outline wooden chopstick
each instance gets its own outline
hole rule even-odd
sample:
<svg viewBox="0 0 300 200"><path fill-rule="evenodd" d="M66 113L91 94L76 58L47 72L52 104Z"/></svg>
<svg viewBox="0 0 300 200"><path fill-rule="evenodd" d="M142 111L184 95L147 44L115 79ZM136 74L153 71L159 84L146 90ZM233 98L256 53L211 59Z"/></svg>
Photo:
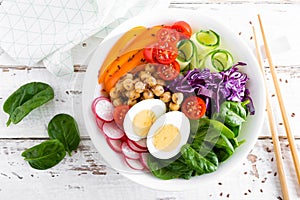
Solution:
<svg viewBox="0 0 300 200"><path fill-rule="evenodd" d="M265 52L268 60L271 73L273 81L277 95L276 95L278 100L284 124L285 129L290 147L296 173L298 179L298 183L300 186L300 168L299 159L297 153L297 149L295 143L294 137L291 131L290 125L288 119L286 110L283 101L279 85L276 71L274 66L272 60L269 48L267 42L262 23L260 15L258 15L258 18L262 35L263 40L265 49Z"/></svg>
<svg viewBox="0 0 300 200"><path fill-rule="evenodd" d="M277 132L277 130L275 125L275 121L270 103L270 101L267 88L266 86L266 91L267 111L269 124L272 137L273 144L274 146L274 150L276 161L279 178L281 186L282 193L283 195L283 199L288 200L289 198L286 176L284 171L283 162L280 146L279 138ZM266 78L264 72L261 56L258 45L256 34L254 26L252 26L253 32L253 36L255 44L256 54L257 58L261 71L264 81L265 87L266 85Z"/></svg>

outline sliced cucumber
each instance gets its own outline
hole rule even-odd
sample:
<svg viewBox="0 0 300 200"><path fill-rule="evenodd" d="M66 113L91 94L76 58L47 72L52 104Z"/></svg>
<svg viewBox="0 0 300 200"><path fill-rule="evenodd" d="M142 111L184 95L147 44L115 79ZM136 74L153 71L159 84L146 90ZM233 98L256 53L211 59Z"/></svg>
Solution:
<svg viewBox="0 0 300 200"><path fill-rule="evenodd" d="M233 64L234 61L232 55L226 50L221 49L217 49L210 52L201 62L201 68L207 68L211 70L211 72L216 72L225 71L231 68Z"/></svg>
<svg viewBox="0 0 300 200"><path fill-rule="evenodd" d="M202 30L196 33L195 33L191 36L191 40L195 43L198 50L198 54L199 58L200 59L204 58L209 52L219 47L220 43L220 36L215 32L211 30Z"/></svg>
<svg viewBox="0 0 300 200"><path fill-rule="evenodd" d="M178 52L177 61L180 65L180 70L183 71L188 65L191 61L195 54L195 47L192 41L190 40L182 40L177 43Z"/></svg>

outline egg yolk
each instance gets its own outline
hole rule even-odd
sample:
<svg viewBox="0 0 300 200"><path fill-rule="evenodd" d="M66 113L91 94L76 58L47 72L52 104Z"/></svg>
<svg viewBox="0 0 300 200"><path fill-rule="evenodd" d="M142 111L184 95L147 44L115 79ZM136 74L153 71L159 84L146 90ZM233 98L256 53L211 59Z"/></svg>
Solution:
<svg viewBox="0 0 300 200"><path fill-rule="evenodd" d="M141 137L146 137L150 128L155 121L156 119L156 117L153 111L149 110L143 110L136 114L133 120L133 129L135 133L136 134Z"/></svg>
<svg viewBox="0 0 300 200"><path fill-rule="evenodd" d="M179 145L181 138L180 132L179 132L178 128L171 124L166 124L168 125L165 125L160 128L155 132L153 140L153 144L156 149L163 151L170 151L174 149Z"/></svg>

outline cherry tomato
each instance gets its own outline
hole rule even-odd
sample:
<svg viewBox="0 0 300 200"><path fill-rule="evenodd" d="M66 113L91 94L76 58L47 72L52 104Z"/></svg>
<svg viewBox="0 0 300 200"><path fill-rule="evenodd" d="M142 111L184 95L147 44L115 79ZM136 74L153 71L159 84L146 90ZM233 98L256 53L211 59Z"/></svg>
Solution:
<svg viewBox="0 0 300 200"><path fill-rule="evenodd" d="M153 46L151 46L153 45L149 46L145 48L144 47L143 55L144 53L144 58L145 58L147 62L151 63L155 62L153 55Z"/></svg>
<svg viewBox="0 0 300 200"><path fill-rule="evenodd" d="M191 37L192 33L192 29L190 25L184 21L178 21L176 22L171 26L173 30L174 29L178 32L184 35L189 38Z"/></svg>
<svg viewBox="0 0 300 200"><path fill-rule="evenodd" d="M183 102L181 107L181 111L190 119L194 119L195 120L200 118L205 114L206 110L206 105L204 101L200 98L195 96L189 96L191 97L187 97Z"/></svg>
<svg viewBox="0 0 300 200"><path fill-rule="evenodd" d="M156 44L153 50L153 57L158 63L165 64L170 64L176 60L178 54L178 50L176 46L171 43L167 42L160 42Z"/></svg>
<svg viewBox="0 0 300 200"><path fill-rule="evenodd" d="M159 65L157 70L157 74L160 75L158 76L164 80L173 80L179 75L180 71L180 66L177 61L174 62L168 65Z"/></svg>
<svg viewBox="0 0 300 200"><path fill-rule="evenodd" d="M116 106L113 113L114 120L117 125L121 128L123 129L123 124L125 116L129 109L130 108L129 105L118 105L120 106Z"/></svg>
<svg viewBox="0 0 300 200"><path fill-rule="evenodd" d="M176 45L180 38L180 36L178 32L176 30L168 28L161 28L157 33L157 37L159 42L167 42L172 44L176 46Z"/></svg>

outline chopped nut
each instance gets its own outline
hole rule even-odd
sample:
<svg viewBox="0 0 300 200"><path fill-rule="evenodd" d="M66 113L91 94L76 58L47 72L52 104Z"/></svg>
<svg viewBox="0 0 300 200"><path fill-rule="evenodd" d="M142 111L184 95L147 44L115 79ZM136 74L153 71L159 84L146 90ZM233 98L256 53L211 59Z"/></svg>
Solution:
<svg viewBox="0 0 300 200"><path fill-rule="evenodd" d="M114 106L118 106L123 104L122 100L119 98L115 99L114 99L112 103L113 103Z"/></svg>
<svg viewBox="0 0 300 200"><path fill-rule="evenodd" d="M141 96L140 93L137 92L133 90L133 91L130 92L130 94L129 99L133 100L137 99Z"/></svg>
<svg viewBox="0 0 300 200"><path fill-rule="evenodd" d="M114 87L110 90L109 94L111 98L118 98L119 96L119 94L116 88Z"/></svg>
<svg viewBox="0 0 300 200"><path fill-rule="evenodd" d="M150 99L154 98L154 96L153 92L147 89L143 92L143 97L146 99Z"/></svg>
<svg viewBox="0 0 300 200"><path fill-rule="evenodd" d="M181 104L183 100L184 97L182 93L174 93L172 96L172 101L176 104Z"/></svg>
<svg viewBox="0 0 300 200"><path fill-rule="evenodd" d="M170 102L169 105L170 110L174 111L178 111L180 109L180 105L178 104L176 104L172 102Z"/></svg>
<svg viewBox="0 0 300 200"><path fill-rule="evenodd" d="M137 100L135 99L129 99L127 102L128 105L131 106L135 105L137 102Z"/></svg>
<svg viewBox="0 0 300 200"><path fill-rule="evenodd" d="M123 87L127 90L132 90L133 88L133 83L132 79L125 79L123 82Z"/></svg>
<svg viewBox="0 0 300 200"><path fill-rule="evenodd" d="M171 100L171 94L168 90L167 92L165 92L160 96L160 100L161 100L166 103L170 102Z"/></svg>
<svg viewBox="0 0 300 200"><path fill-rule="evenodd" d="M147 64L145 68L145 70L151 73L155 72L155 69L154 65L148 64Z"/></svg>
<svg viewBox="0 0 300 200"><path fill-rule="evenodd" d="M143 82L139 81L136 83L135 84L135 88L136 92L142 93L145 89L145 84Z"/></svg>
<svg viewBox="0 0 300 200"><path fill-rule="evenodd" d="M155 78L151 76L150 76L143 81L151 87L155 86L157 83Z"/></svg>
<svg viewBox="0 0 300 200"><path fill-rule="evenodd" d="M149 76L151 76L149 72L143 71L142 70L139 74L139 76L142 81L146 80Z"/></svg>
<svg viewBox="0 0 300 200"><path fill-rule="evenodd" d="M157 85L152 88L152 92L157 96L159 97L164 93L164 89L163 86L159 85Z"/></svg>

